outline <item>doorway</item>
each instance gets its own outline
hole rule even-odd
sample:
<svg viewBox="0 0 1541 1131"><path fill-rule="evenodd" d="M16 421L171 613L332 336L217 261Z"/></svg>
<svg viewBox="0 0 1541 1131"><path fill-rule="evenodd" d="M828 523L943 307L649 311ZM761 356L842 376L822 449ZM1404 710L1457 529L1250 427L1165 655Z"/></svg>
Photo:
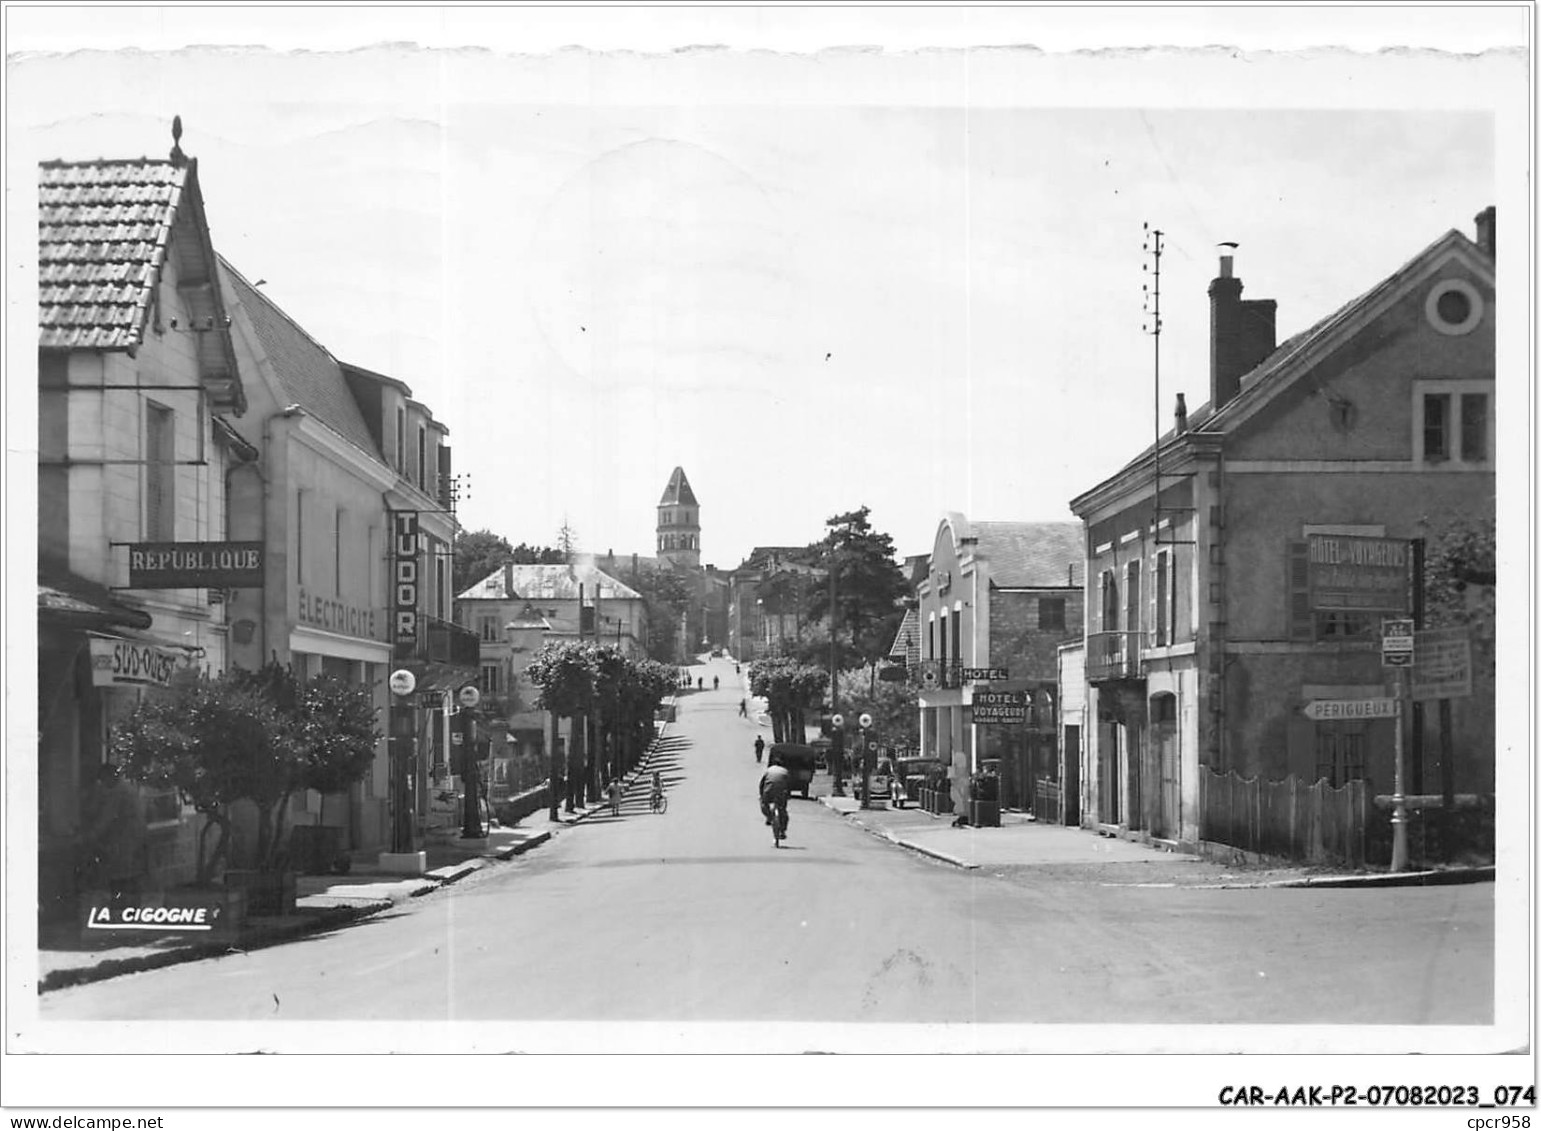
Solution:
<svg viewBox="0 0 1541 1131"><path fill-rule="evenodd" d="M1079 725L1068 725L1064 728L1063 767L1063 823L1068 826L1079 826L1081 821L1081 777L1080 772L1081 738Z"/></svg>
<svg viewBox="0 0 1541 1131"><path fill-rule="evenodd" d="M1177 723L1177 700L1174 694L1164 693L1153 696L1150 703L1152 759L1155 783L1150 829L1151 835L1164 839L1176 839L1181 826L1180 756Z"/></svg>

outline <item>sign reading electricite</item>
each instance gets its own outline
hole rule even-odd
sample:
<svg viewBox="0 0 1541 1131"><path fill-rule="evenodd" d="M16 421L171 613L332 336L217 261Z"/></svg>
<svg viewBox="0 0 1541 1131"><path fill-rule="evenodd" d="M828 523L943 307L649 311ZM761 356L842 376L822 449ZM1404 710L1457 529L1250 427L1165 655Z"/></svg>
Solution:
<svg viewBox="0 0 1541 1131"><path fill-rule="evenodd" d="M1308 539L1308 582L1311 608L1318 611L1404 612L1409 609L1410 594L1409 543L1402 540L1332 535L1310 535Z"/></svg>
<svg viewBox="0 0 1541 1131"><path fill-rule="evenodd" d="M259 588L263 586L263 548L261 542L211 542L207 543L138 543L129 545L129 587L137 589L172 588Z"/></svg>
<svg viewBox="0 0 1541 1131"><path fill-rule="evenodd" d="M1025 723L1027 716L1026 693L1022 691L975 691L972 701L973 723Z"/></svg>
<svg viewBox="0 0 1541 1131"><path fill-rule="evenodd" d="M375 609L364 606L357 606L338 600L321 597L302 587L297 590L297 620L303 624L344 635L373 640L378 639L377 624L379 618Z"/></svg>
<svg viewBox="0 0 1541 1131"><path fill-rule="evenodd" d="M412 651L417 641L420 576L418 512L413 511L392 511L391 515L392 531L392 610L391 637L398 654Z"/></svg>

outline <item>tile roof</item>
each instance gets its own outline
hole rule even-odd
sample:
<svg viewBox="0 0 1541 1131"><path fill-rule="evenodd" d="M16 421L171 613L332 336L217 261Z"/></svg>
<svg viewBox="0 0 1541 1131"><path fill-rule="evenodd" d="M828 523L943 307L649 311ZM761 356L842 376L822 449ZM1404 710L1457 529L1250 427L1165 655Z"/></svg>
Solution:
<svg viewBox="0 0 1541 1131"><path fill-rule="evenodd" d="M989 577L992 584L1002 588L1036 587L1041 588L1063 588L1075 586L1070 570L1085 560L1084 528L1077 523L972 522L972 533L977 539L976 552L990 563Z"/></svg>
<svg viewBox="0 0 1541 1131"><path fill-rule="evenodd" d="M270 371L281 387L282 398L302 406L306 412L377 460L383 459L344 376L339 362L318 342L220 256L219 267L251 323L269 363Z"/></svg>
<svg viewBox="0 0 1541 1131"><path fill-rule="evenodd" d="M124 350L140 345L156 279L167 253L168 241L187 184L196 184L195 163L174 166L168 159L142 159L80 162L49 161L39 166L39 343L43 348Z"/></svg>
<svg viewBox="0 0 1541 1131"><path fill-rule="evenodd" d="M676 467L673 471L658 505L663 506L683 505L688 506L699 506L697 500L681 467Z"/></svg>
<svg viewBox="0 0 1541 1131"><path fill-rule="evenodd" d="M593 566L584 564L558 565L512 564L498 569L458 595L458 599L504 600L508 599L577 600L580 583L586 599L592 599L597 589L600 600L641 599L641 594Z"/></svg>
<svg viewBox="0 0 1541 1131"><path fill-rule="evenodd" d="M918 663L920 650L920 619L918 610L914 608L907 608L896 633L888 654L891 659L899 659L907 664Z"/></svg>

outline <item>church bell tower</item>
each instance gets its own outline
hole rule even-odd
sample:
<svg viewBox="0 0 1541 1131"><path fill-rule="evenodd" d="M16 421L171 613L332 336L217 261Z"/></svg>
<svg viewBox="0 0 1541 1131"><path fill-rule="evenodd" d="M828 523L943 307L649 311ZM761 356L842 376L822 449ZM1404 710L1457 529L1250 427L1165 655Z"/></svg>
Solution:
<svg viewBox="0 0 1541 1131"><path fill-rule="evenodd" d="M699 504L682 468L676 467L672 473L658 505L657 532L657 557L673 564L693 568L700 567L700 535Z"/></svg>

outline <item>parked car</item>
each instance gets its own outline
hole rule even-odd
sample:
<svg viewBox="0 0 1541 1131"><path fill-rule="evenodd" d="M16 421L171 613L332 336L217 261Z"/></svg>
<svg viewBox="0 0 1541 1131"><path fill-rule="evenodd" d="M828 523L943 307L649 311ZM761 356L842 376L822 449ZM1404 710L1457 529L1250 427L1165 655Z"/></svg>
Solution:
<svg viewBox="0 0 1541 1131"><path fill-rule="evenodd" d="M767 763L779 756L780 763L788 769L791 779L790 789L799 792L804 799L808 798L812 779L815 773L816 755L814 748L810 745L787 743L775 743L770 746L767 752Z"/></svg>
<svg viewBox="0 0 1541 1131"><path fill-rule="evenodd" d="M888 798L892 797L893 765L887 758L878 760L869 780L869 798Z"/></svg>
<svg viewBox="0 0 1541 1131"><path fill-rule="evenodd" d="M826 773L829 769L829 755L832 748L832 743L830 739L821 737L814 740L808 744L815 752L815 760L816 769Z"/></svg>
<svg viewBox="0 0 1541 1131"><path fill-rule="evenodd" d="M919 789L929 778L941 775L943 767L941 761L933 758L912 757L899 759L895 764L892 781L892 804L899 809L907 802L919 802Z"/></svg>

